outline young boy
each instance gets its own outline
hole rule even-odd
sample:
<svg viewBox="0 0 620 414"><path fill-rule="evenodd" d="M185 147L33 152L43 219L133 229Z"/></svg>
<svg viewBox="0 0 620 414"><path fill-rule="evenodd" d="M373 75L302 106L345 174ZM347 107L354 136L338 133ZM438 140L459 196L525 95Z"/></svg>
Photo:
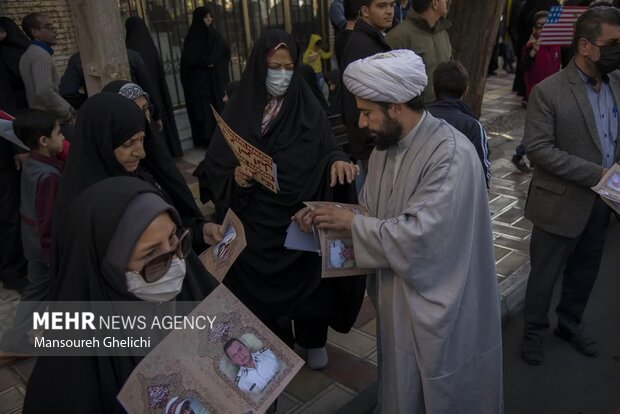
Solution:
<svg viewBox="0 0 620 414"><path fill-rule="evenodd" d="M21 296L21 300L11 328L5 333L0 344L0 357L13 356L24 356L33 352L26 333L32 328L32 316L34 311L40 311L48 295L49 281L50 237L52 208L55 200L64 163L68 149L68 142L65 142L57 117L44 111L36 109L27 109L18 114L13 121L13 132L30 150L29 157L22 163L20 211L21 215L21 231L24 254L28 262L28 283Z"/></svg>
<svg viewBox="0 0 620 414"><path fill-rule="evenodd" d="M434 117L443 119L468 138L474 146L478 154L484 171L487 188L489 188L490 172L490 164L487 134L483 126L475 117L467 105L462 100L468 89L469 77L467 71L459 61L447 61L439 64L434 72L433 81L433 89L437 99L425 107Z"/></svg>
<svg viewBox="0 0 620 414"><path fill-rule="evenodd" d="M48 277L52 207L57 193L64 163L59 157L63 150L64 137L60 130L58 119L53 115L39 109L28 109L18 114L13 122L13 128L17 137L21 139L30 149L30 156L23 164L21 179L21 198L20 209L22 221L21 229L25 256L28 260L28 276L29 284L22 296L22 300L39 301L46 299L48 287Z"/></svg>

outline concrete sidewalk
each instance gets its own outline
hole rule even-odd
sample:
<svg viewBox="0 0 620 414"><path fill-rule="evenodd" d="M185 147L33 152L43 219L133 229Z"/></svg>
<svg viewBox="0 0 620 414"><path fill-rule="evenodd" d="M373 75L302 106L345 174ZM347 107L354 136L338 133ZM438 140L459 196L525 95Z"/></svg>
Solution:
<svg viewBox="0 0 620 414"><path fill-rule="evenodd" d="M511 163L510 158L523 133L524 111L518 98L511 92L512 76L503 74L488 79L483 106L482 122L487 126L489 132L493 175L489 200L493 223L498 282L502 298L502 316L506 319L516 314L522 305L529 268L528 251L531 224L522 217L530 175L518 172ZM377 380L377 361L374 310L367 298L351 333L345 335L330 331L328 340L329 364L324 371L313 371L304 367L279 398L278 413L334 413L357 397L356 402L364 406L364 394L359 395ZM20 414L26 383L36 360L32 358L0 366L0 413ZM190 150L178 164L191 187L196 190L195 178L190 174L204 155L204 150ZM0 288L0 311L0 329L5 309L20 298L16 292Z"/></svg>

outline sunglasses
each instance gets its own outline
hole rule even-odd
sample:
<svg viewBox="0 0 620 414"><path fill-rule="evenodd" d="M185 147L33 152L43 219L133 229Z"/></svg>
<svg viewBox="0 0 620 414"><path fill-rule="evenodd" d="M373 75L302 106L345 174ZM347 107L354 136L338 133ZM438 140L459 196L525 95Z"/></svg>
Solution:
<svg viewBox="0 0 620 414"><path fill-rule="evenodd" d="M192 239L190 229L185 229L180 236L175 236L177 239L176 244L171 251L155 257L148 261L144 266L140 274L146 282L151 283L161 279L169 269L174 255L176 255L180 259L186 259L192 248Z"/></svg>

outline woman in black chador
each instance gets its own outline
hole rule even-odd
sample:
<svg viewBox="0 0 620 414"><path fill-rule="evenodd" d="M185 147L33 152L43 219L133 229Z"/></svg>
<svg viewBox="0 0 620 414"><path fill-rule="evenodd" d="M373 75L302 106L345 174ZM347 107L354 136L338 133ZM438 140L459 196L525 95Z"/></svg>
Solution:
<svg viewBox="0 0 620 414"><path fill-rule="evenodd" d="M211 106L220 111L223 106L222 100L224 96L225 88L229 80L229 72L230 51L225 41L221 36L212 26L213 18L210 10L205 7L198 7L193 11L192 21L189 31L185 39L181 59L181 81L183 86L194 146L208 146L215 128L215 120L212 113Z"/></svg>
<svg viewBox="0 0 620 414"><path fill-rule="evenodd" d="M220 239L220 227L212 223L206 222L174 161L152 133L144 113L131 99L117 94L103 92L88 99L82 106L77 115L75 135L64 170L54 207L53 222L53 229L62 226L66 216L65 210L78 195L91 185L108 177L130 175L150 183L168 203L174 206L182 218L184 226L193 230L193 245L196 252L200 253L210 244Z"/></svg>
<svg viewBox="0 0 620 414"><path fill-rule="evenodd" d="M111 310L111 315L115 314L113 310L127 307L117 302L136 302L135 308L152 307L139 301L151 302L156 309L162 309L160 302L201 300L217 286L217 282L207 273L199 259L191 250L184 237L184 230L178 213L147 183L131 177L113 177L94 184L78 196L65 212L67 219L65 225L53 235L52 247L50 307L63 306L72 301L85 302L84 306L96 312L103 306ZM52 413L82 413L97 414L126 413L115 397L142 357L137 356L113 356L106 352L101 342L99 347L91 350L90 356L41 356L37 361L28 384L23 410L27 414ZM116 331L120 340L126 332ZM62 331L65 338L73 332ZM54 333L47 330L46 334L53 337Z"/></svg>
<svg viewBox="0 0 620 414"><path fill-rule="evenodd" d="M30 45L30 41L24 33L19 28L14 21L7 17L2 16L0 19L0 63L4 68L1 82L9 88L12 99L8 99L4 96L0 97L0 108L13 114L17 110L27 108L28 106L26 99L25 89L19 69L19 61L26 50ZM6 69L6 74L3 73Z"/></svg>
<svg viewBox="0 0 620 414"><path fill-rule="evenodd" d="M222 217L229 207L239 216L244 226L248 245L227 274L224 284L276 334L291 346L294 341L306 348L324 349L328 322L336 329L347 332L354 321L363 297L364 278L336 278L321 282L321 262L318 254L285 249L284 244L291 217L304 207L303 202L313 200L332 200L342 202L357 202L353 183L357 171L342 151L338 150L327 118L320 104L298 72L299 52L294 37L281 30L265 31L257 41L241 79L239 88L224 109L223 118L232 129L251 144L271 156L276 164L280 191L276 194L252 180L251 174L240 167L218 128L206 155L205 170L218 216ZM295 339L289 322L295 319Z"/></svg>
<svg viewBox="0 0 620 414"><path fill-rule="evenodd" d="M155 106L153 116L156 121L161 121L166 142L166 146L168 150L173 157L181 157L183 154L174 115L172 103L167 83L164 68L157 49L148 28L145 23L141 18L133 16L127 19L125 23L126 29L126 47L138 52L144 61L151 83L151 98Z"/></svg>

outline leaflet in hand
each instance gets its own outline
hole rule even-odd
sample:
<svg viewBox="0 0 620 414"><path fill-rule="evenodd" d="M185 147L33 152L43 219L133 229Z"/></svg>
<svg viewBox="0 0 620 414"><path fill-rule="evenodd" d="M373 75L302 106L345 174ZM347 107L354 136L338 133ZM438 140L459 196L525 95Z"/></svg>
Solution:
<svg viewBox="0 0 620 414"><path fill-rule="evenodd" d="M345 231L321 230L313 226L313 234L305 233L302 232L294 221L289 228L285 243L285 247L298 250L315 251L321 256L322 262L322 278L359 275L373 272L371 270L358 267L355 258L355 254L352 235L350 231ZM364 206L351 204L328 202L304 202L306 206L313 208L323 204L330 204L342 208L348 209L355 214L369 215L368 211ZM298 241L303 240L303 244Z"/></svg>
<svg viewBox="0 0 620 414"><path fill-rule="evenodd" d="M222 281L234 262L238 257L247 245L243 225L238 217L229 209L222 224L224 231L223 240L212 246L203 252L200 256L202 262L210 273L220 282Z"/></svg>
<svg viewBox="0 0 620 414"><path fill-rule="evenodd" d="M270 156L250 144L231 129L212 106L211 108L217 123L225 139L242 167L244 167L252 172L256 181L275 193L279 192L279 187L277 177L277 166Z"/></svg>
<svg viewBox="0 0 620 414"><path fill-rule="evenodd" d="M138 364L126 382L117 397L129 414L162 414L192 412L196 414L239 413L264 413L301 368L304 362L294 352L251 313L224 285L220 285L186 317L195 318L202 316L213 324L206 323L206 329L179 329L172 332Z"/></svg>
<svg viewBox="0 0 620 414"><path fill-rule="evenodd" d="M597 184L596 186L592 187L592 190L599 194L605 203L606 202L616 213L620 214L620 165L617 163L611 167Z"/></svg>

